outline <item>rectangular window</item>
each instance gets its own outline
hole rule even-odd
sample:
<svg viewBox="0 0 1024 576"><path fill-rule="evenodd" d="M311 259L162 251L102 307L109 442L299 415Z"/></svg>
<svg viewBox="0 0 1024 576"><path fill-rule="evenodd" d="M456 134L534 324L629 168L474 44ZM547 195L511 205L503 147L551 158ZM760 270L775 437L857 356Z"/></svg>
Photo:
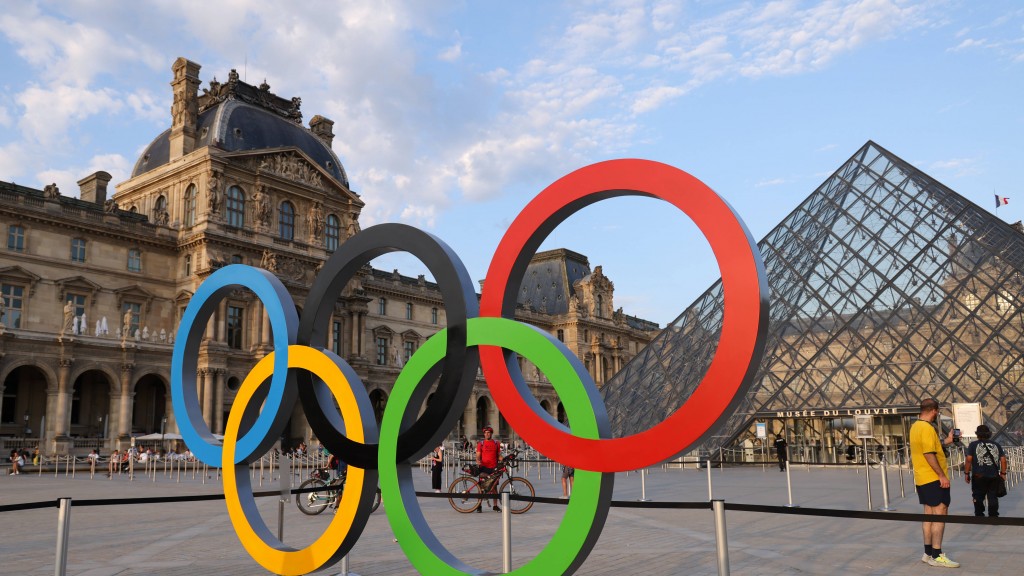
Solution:
<svg viewBox="0 0 1024 576"><path fill-rule="evenodd" d="M87 299L85 295L79 294L68 293L66 299L67 300L72 302L73 308L73 313L75 317L79 317L86 312L85 308Z"/></svg>
<svg viewBox="0 0 1024 576"><path fill-rule="evenodd" d="M385 298L381 297L378 302L379 306L378 307L378 311L379 315L386 315L387 305L387 301Z"/></svg>
<svg viewBox="0 0 1024 576"><path fill-rule="evenodd" d="M0 294L2 294L2 318L1 320L6 328L20 328L20 322L23 310L23 305L24 287L19 285L3 284L0 288Z"/></svg>
<svg viewBox="0 0 1024 576"><path fill-rule="evenodd" d="M406 306L406 314L405 316L407 320L412 320L413 316L413 304L411 303L407 303Z"/></svg>
<svg viewBox="0 0 1024 576"><path fill-rule="evenodd" d="M332 351L340 357L341 355L342 337L341 339L342 323L336 321L332 323Z"/></svg>
<svg viewBox="0 0 1024 576"><path fill-rule="evenodd" d="M560 341L564 342L564 330L562 329L558 329L557 332L557 339Z"/></svg>
<svg viewBox="0 0 1024 576"><path fill-rule="evenodd" d="M140 329L141 313L141 304L134 302L124 302L122 305L121 316L122 314L122 323L126 312L130 311L131 314L127 337L130 338Z"/></svg>
<svg viewBox="0 0 1024 576"><path fill-rule="evenodd" d="M24 252L24 241L25 231L23 227L18 225L9 225L8 244L8 249L17 252Z"/></svg>
<svg viewBox="0 0 1024 576"><path fill-rule="evenodd" d="M186 254L184 258L184 274L186 277L191 276L192 272L192 258L190 254Z"/></svg>
<svg viewBox="0 0 1024 576"><path fill-rule="evenodd" d="M404 341L404 362L408 362L412 356L415 351L415 342L411 341Z"/></svg>
<svg viewBox="0 0 1024 576"><path fill-rule="evenodd" d="M383 337L378 337L376 340L377 356L376 360L378 365L386 365L386 360L388 345L388 339Z"/></svg>
<svg viewBox="0 0 1024 576"><path fill-rule="evenodd" d="M244 308L235 306L229 306L228 309L226 327L227 346L234 349L241 349L243 340L243 330Z"/></svg>
<svg viewBox="0 0 1024 576"><path fill-rule="evenodd" d="M435 306L431 311L431 322L434 326L438 324L438 310Z"/></svg>
<svg viewBox="0 0 1024 576"><path fill-rule="evenodd" d="M132 248L128 252L127 270L133 272L141 272L142 270L141 250Z"/></svg>
<svg viewBox="0 0 1024 576"><path fill-rule="evenodd" d="M71 240L71 260L74 262L85 262L86 258L86 240L77 238Z"/></svg>

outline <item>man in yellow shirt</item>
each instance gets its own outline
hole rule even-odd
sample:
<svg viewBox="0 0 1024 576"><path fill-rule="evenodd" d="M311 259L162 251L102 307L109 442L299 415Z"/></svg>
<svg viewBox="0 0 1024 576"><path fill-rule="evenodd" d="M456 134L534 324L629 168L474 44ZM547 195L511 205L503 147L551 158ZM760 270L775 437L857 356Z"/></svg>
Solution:
<svg viewBox="0 0 1024 576"><path fill-rule="evenodd" d="M932 423L937 419L939 406L937 400L929 398L921 402L919 419L911 426L909 441L916 489L925 514L940 516L947 515L950 502L950 485L946 458L942 444L951 444L953 440L952 428L945 441L941 441ZM941 549L945 522L932 521L923 523L923 535L925 552L921 561L933 566L956 568L961 565L943 553Z"/></svg>

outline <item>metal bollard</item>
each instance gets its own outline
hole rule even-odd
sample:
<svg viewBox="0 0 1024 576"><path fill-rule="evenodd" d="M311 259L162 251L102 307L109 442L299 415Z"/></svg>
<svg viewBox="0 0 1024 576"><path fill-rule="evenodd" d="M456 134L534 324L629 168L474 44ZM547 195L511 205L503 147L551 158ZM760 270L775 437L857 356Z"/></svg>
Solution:
<svg viewBox="0 0 1024 576"><path fill-rule="evenodd" d="M59 498L58 528L56 546L55 576L65 576L66 572L69 530L70 526L70 516L71 498Z"/></svg>
<svg viewBox="0 0 1024 576"><path fill-rule="evenodd" d="M512 558L511 525L510 498L509 492L501 492L502 514L502 546L503 572L508 573L512 572Z"/></svg>
<svg viewBox="0 0 1024 576"><path fill-rule="evenodd" d="M338 576L349 576L350 572L349 573L350 568L349 563L350 565L349 556L347 555L342 558L341 563L341 571Z"/></svg>
<svg viewBox="0 0 1024 576"><path fill-rule="evenodd" d="M790 470L791 466L789 465L792 463L787 461L785 464L785 469L787 484L788 502L787 507L798 507L793 502L791 480Z"/></svg>
<svg viewBox="0 0 1024 576"><path fill-rule="evenodd" d="M717 557L718 572L719 576L729 576L730 572L728 552L726 520L724 504L724 500L712 500L712 505L714 513Z"/></svg>
<svg viewBox="0 0 1024 576"><path fill-rule="evenodd" d="M641 485L641 498L637 501L646 502L650 501L646 496L646 483L645 479L646 475L646 471L645 467L640 469Z"/></svg>
<svg viewBox="0 0 1024 576"><path fill-rule="evenodd" d="M713 501L712 479L711 474L711 461L709 456L705 463L705 466L707 471L707 475L708 493L709 501Z"/></svg>
<svg viewBox="0 0 1024 576"><path fill-rule="evenodd" d="M879 510L886 511L891 511L896 509L891 507L890 508L890 503L888 487L887 462L887 459L883 456L880 467L883 499L883 505Z"/></svg>
<svg viewBox="0 0 1024 576"><path fill-rule="evenodd" d="M864 465L866 484L867 508L869 511L873 510L871 487L870 471L867 452L865 448L862 452L864 457Z"/></svg>

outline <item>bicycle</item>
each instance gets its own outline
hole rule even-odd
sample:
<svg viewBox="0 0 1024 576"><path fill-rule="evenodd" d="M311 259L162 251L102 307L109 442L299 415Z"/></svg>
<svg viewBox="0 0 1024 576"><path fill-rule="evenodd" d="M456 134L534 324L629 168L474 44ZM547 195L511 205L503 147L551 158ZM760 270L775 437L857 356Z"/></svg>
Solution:
<svg viewBox="0 0 1024 576"><path fill-rule="evenodd" d="M340 500L346 479L346 473L342 472L332 479L331 471L326 468L312 470L309 478L300 485L299 489L314 488L318 490L296 494L296 505L301 512L310 516L319 514L328 508L335 508ZM371 513L377 510L381 503L381 489L377 487L371 509Z"/></svg>
<svg viewBox="0 0 1024 576"><path fill-rule="evenodd" d="M460 513L471 513L480 508L486 498L478 497L473 494L492 494L496 496L506 491L513 495L534 497L535 493L534 486L525 478L512 475L512 471L518 466L518 451L513 450L501 461L495 471L482 477L478 477L478 467L474 465L464 467L465 476L461 476L453 481L448 488L450 505ZM513 500L509 502L510 513L521 514L527 512L533 505L533 500ZM506 480L496 489L502 476L507 476Z"/></svg>

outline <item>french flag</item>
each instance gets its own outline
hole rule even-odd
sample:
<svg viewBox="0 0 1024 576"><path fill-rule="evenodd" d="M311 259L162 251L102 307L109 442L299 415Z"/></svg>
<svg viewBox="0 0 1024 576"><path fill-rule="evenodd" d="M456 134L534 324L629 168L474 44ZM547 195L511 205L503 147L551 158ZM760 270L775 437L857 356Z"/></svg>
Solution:
<svg viewBox="0 0 1024 576"><path fill-rule="evenodd" d="M999 195L995 195L996 208L1000 208L998 207L1006 205L1010 202L1008 197L1000 197Z"/></svg>

